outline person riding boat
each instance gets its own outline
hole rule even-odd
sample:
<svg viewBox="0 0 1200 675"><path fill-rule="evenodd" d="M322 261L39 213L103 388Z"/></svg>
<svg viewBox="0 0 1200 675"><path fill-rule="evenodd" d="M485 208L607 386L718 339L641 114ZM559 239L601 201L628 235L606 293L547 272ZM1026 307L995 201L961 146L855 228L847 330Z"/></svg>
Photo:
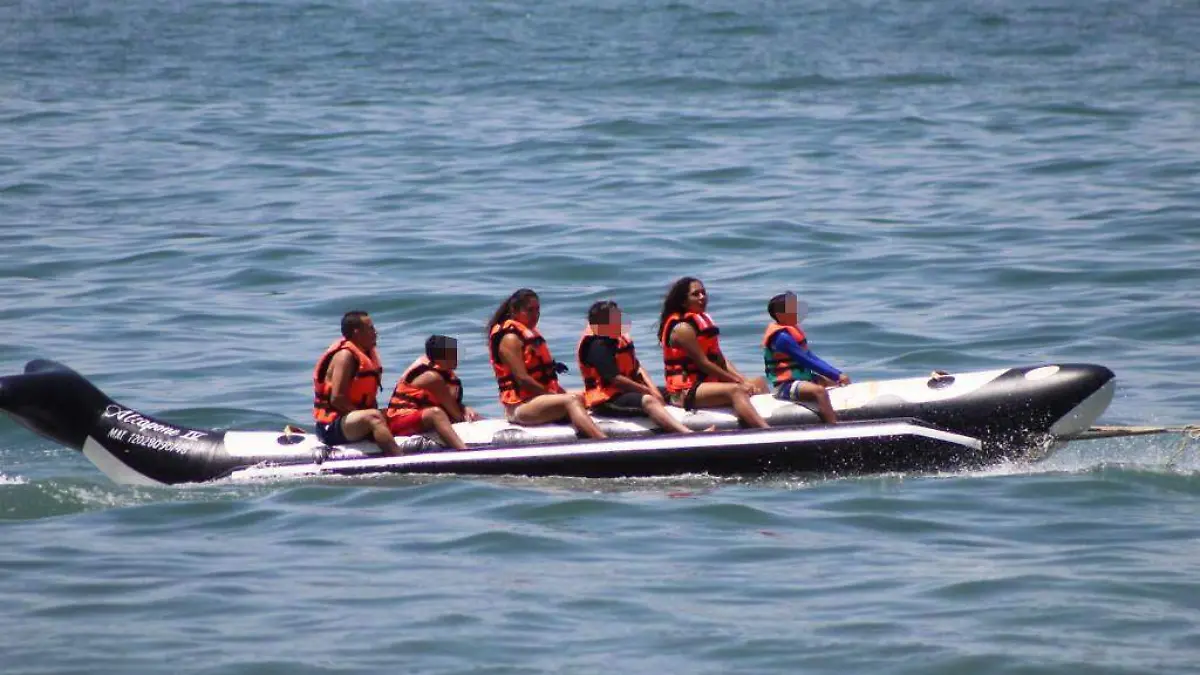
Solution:
<svg viewBox="0 0 1200 675"><path fill-rule="evenodd" d="M452 423L476 421L481 417L472 409L463 405L463 390L461 382L455 373L458 361L457 340L443 335L433 335L425 342L425 354L414 361L399 378L392 394L386 413L390 432L396 436L410 436L434 429L446 445L456 450L466 450L467 446L453 428Z"/></svg>
<svg viewBox="0 0 1200 675"><path fill-rule="evenodd" d="M606 437L588 414L581 394L568 394L558 382L558 373L567 371L565 365L554 361L544 339L536 329L540 314L540 302L536 293L529 289L521 289L515 292L498 307L488 325L490 359L498 385L500 400L510 423L531 426L553 423L568 419L579 432L590 438L601 439Z"/></svg>
<svg viewBox="0 0 1200 675"><path fill-rule="evenodd" d="M318 360L313 372L315 432L319 440L328 445L341 445L371 437L386 455L403 455L389 430L384 415L377 407L377 392L381 389L382 367L377 350L377 334L371 318L367 312L356 310L344 313L341 324L342 337L331 344Z"/></svg>
<svg viewBox="0 0 1200 675"><path fill-rule="evenodd" d="M806 336L799 326L799 311L797 297L790 291L771 297L768 303L768 311L772 319L765 332L762 342L766 376L776 399L791 401L811 400L817 403L821 419L828 424L836 423L837 417L827 391L827 386L842 386L850 383L849 376L830 365L809 350Z"/></svg>
<svg viewBox="0 0 1200 675"><path fill-rule="evenodd" d="M764 378L747 379L724 356L719 347L719 328L706 312L708 299L705 287L698 279L683 276L671 286L664 299L658 327L659 340L662 344L667 388L670 402L689 410L730 405L744 425L765 428L769 426L750 402L750 395L767 392Z"/></svg>
<svg viewBox="0 0 1200 675"><path fill-rule="evenodd" d="M615 417L635 417L648 416L663 429L679 433L693 433L690 429L679 422L664 408L665 398L637 358L633 342L622 329L622 312L614 301L598 301L588 311L588 322L576 350L580 371L585 385L584 404L592 414Z"/></svg>

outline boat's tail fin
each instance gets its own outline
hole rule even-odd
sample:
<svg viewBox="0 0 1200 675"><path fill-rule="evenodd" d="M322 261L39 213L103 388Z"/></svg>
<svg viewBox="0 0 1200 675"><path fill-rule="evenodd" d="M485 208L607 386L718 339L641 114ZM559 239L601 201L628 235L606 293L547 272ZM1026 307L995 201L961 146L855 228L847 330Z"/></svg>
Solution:
<svg viewBox="0 0 1200 675"><path fill-rule="evenodd" d="M24 374L0 377L0 408L31 431L81 452L114 480L121 483L175 483L209 479L227 470L229 462L223 447L224 432L188 428L157 420L115 402L79 373L57 362L46 360L35 360L27 363Z"/></svg>
<svg viewBox="0 0 1200 675"><path fill-rule="evenodd" d="M86 437L106 407L113 401L83 377L71 369L57 362L39 359L28 363L23 374L0 377L0 407L18 422L38 434L77 450L82 450Z"/></svg>

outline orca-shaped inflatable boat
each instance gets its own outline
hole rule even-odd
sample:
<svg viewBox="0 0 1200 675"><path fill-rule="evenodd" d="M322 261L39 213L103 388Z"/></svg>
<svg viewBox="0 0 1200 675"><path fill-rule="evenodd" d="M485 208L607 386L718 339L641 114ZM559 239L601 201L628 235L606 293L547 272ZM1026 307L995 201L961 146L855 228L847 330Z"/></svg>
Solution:
<svg viewBox="0 0 1200 675"><path fill-rule="evenodd" d="M762 395L751 400L773 427L767 430L742 430L730 410L670 411L687 426L696 430L717 426L716 432L664 435L647 419L596 419L610 439L581 441L569 426L519 427L496 419L457 424L456 429L470 449L445 452L430 435L397 438L406 456L385 458L371 442L328 447L306 432L226 431L188 428L157 419L117 403L76 372L52 360L29 361L23 374L0 377L0 408L32 431L79 451L116 482L128 484L174 484L228 479L241 480L377 473L452 474L592 477L646 477L701 473L744 476L802 472L845 475L897 471L949 470L982 466L1088 429L1110 404L1116 386L1113 372L1102 366L1079 364L1048 365L859 383L829 390L841 423L824 425L811 409Z"/></svg>

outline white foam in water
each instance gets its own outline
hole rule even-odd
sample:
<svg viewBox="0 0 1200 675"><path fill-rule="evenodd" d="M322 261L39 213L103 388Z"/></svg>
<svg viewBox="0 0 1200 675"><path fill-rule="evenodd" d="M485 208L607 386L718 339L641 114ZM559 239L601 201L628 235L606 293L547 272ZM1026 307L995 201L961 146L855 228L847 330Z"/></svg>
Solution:
<svg viewBox="0 0 1200 675"><path fill-rule="evenodd" d="M27 484L28 482L26 479L20 476L9 476L3 473L0 473L0 485L12 485Z"/></svg>
<svg viewBox="0 0 1200 675"><path fill-rule="evenodd" d="M1088 440L1072 442L1049 452L1044 458L1029 460L1011 460L967 474L980 477L1052 473L1080 473L1106 466L1126 466L1146 470L1176 473L1200 473L1200 438L1184 434L1162 434L1162 435Z"/></svg>

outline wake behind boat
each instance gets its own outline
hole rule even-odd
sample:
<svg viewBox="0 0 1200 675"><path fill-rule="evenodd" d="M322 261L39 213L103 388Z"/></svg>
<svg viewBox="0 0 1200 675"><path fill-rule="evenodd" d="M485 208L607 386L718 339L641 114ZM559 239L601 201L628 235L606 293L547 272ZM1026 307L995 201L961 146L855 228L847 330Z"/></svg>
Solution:
<svg viewBox="0 0 1200 675"><path fill-rule="evenodd" d="M599 477L643 477L699 473L748 476L801 472L845 474L942 470L982 466L1088 429L1108 406L1115 390L1115 377L1107 367L1083 364L1049 365L860 383L830 390L842 424L824 425L810 409L766 396L754 397L753 403L774 428L742 431L730 410L670 411L690 429L717 427L720 431L701 434L660 434L647 419L596 419L610 439L580 441L568 426L519 427L503 421L488 420L454 425L471 449L445 453L428 435L396 438L410 456L382 457L372 442L328 447L310 433L194 429L162 421L117 403L76 372L52 360L29 361L23 374L0 377L0 408L34 432L78 450L114 481L127 484L157 484L373 473L405 473Z"/></svg>

